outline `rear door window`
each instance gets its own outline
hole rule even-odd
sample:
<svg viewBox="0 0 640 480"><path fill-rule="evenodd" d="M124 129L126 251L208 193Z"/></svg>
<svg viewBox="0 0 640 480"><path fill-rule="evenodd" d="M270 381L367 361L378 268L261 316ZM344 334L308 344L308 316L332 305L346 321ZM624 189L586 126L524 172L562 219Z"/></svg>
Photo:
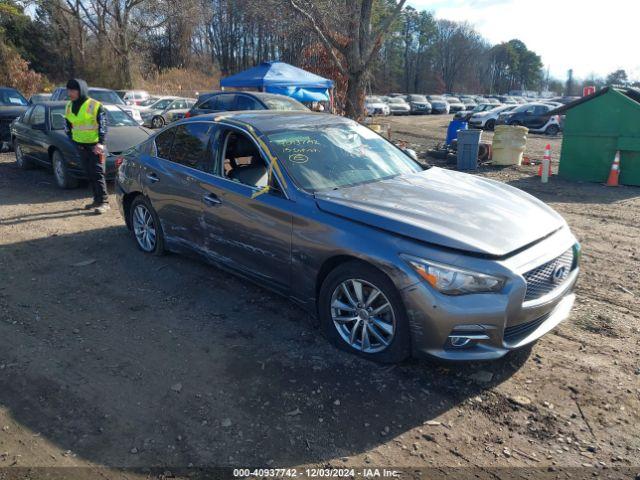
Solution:
<svg viewBox="0 0 640 480"><path fill-rule="evenodd" d="M215 125L208 123L199 123L191 122L179 126L175 128L175 135L169 159L174 162L206 172L212 172L212 159L208 149L209 144Z"/></svg>
<svg viewBox="0 0 640 480"><path fill-rule="evenodd" d="M160 158L166 159L170 159L170 153L175 133L176 128L171 128L164 131L157 135L155 140L156 152L156 156Z"/></svg>
<svg viewBox="0 0 640 480"><path fill-rule="evenodd" d="M235 105L236 95L232 94L223 94L218 96L218 101L217 110L224 111L230 111L235 109Z"/></svg>
<svg viewBox="0 0 640 480"><path fill-rule="evenodd" d="M245 95L237 95L237 101L236 110L263 110L264 108L261 103L260 103L255 99L249 96Z"/></svg>

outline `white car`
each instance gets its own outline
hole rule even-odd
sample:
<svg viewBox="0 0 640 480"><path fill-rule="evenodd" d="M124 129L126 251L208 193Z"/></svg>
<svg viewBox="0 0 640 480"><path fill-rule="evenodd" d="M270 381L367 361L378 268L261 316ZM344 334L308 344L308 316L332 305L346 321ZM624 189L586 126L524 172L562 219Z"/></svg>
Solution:
<svg viewBox="0 0 640 480"><path fill-rule="evenodd" d="M367 96L365 99L365 108L368 115L382 115L386 116L390 115L390 109L388 104L383 101L381 97L375 96Z"/></svg>
<svg viewBox="0 0 640 480"><path fill-rule="evenodd" d="M410 106L403 98L399 97L390 97L387 104L392 115L409 115L411 110Z"/></svg>
<svg viewBox="0 0 640 480"><path fill-rule="evenodd" d="M471 128L478 128L488 130L493 130L500 114L510 111L519 106L517 105L504 105L472 115L468 122Z"/></svg>

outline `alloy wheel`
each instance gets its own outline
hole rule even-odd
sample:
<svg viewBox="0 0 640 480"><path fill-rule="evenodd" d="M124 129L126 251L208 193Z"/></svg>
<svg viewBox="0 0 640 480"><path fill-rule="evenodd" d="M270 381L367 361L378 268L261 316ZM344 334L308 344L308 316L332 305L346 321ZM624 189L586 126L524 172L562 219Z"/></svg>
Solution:
<svg viewBox="0 0 640 480"><path fill-rule="evenodd" d="M360 279L347 279L338 285L331 296L331 315L334 325L342 339L355 349L365 353L376 353L384 350L392 343L396 330L396 317L391 303L382 290L371 283Z"/></svg>
<svg viewBox="0 0 640 480"><path fill-rule="evenodd" d="M152 124L154 128L160 128L163 126L164 122L162 118L163 117L154 117L152 121Z"/></svg>
<svg viewBox="0 0 640 480"><path fill-rule="evenodd" d="M139 203L135 208L133 216L133 228L136 239L140 247L147 252L152 252L156 245L156 236L157 234L153 217L145 205Z"/></svg>

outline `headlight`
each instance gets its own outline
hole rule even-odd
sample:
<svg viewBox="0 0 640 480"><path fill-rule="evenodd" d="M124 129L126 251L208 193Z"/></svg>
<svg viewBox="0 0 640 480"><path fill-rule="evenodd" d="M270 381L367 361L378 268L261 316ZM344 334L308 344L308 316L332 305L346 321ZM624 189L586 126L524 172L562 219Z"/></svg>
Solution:
<svg viewBox="0 0 640 480"><path fill-rule="evenodd" d="M462 269L437 263L427 260L410 256L402 255L403 258L427 283L440 292L447 295L459 295L475 293L486 293L497 292L501 290L505 283L505 279L477 272Z"/></svg>

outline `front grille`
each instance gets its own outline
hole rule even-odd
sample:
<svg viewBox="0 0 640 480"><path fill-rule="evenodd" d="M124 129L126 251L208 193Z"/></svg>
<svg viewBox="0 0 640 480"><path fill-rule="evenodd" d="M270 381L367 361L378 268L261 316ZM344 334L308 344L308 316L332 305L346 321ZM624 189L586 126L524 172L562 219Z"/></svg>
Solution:
<svg viewBox="0 0 640 480"><path fill-rule="evenodd" d="M524 274L524 277L527 283L527 287L525 297L525 301L533 300L541 297L552 291L562 285L568 277L572 267L574 258L573 249L570 249L558 257ZM563 266L564 270L560 271Z"/></svg>
<svg viewBox="0 0 640 480"><path fill-rule="evenodd" d="M505 342L512 343L526 336L531 332L537 328L549 317L551 313L547 313L541 317L529 322L505 328L503 337Z"/></svg>

